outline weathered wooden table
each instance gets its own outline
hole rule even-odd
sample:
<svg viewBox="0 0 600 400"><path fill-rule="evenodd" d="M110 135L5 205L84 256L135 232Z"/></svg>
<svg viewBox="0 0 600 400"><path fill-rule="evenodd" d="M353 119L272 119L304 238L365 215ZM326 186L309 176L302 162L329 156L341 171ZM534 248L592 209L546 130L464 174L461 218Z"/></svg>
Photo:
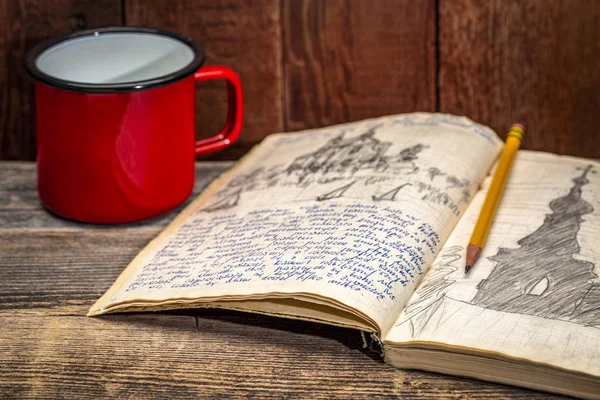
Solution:
<svg viewBox="0 0 600 400"><path fill-rule="evenodd" d="M36 192L35 163L0 163L0 398L155 398L240 397L245 398L280 397L309 398L409 397L422 398L552 398L546 394L499 385L433 374L398 370L383 363L376 354L362 348L361 336L355 331L321 325L218 310L112 315L92 319L85 316L88 309L109 287L128 263L174 216L179 210L147 222L121 226L100 226L75 223L57 217L42 208ZM232 164L226 163L198 163L194 196Z"/></svg>

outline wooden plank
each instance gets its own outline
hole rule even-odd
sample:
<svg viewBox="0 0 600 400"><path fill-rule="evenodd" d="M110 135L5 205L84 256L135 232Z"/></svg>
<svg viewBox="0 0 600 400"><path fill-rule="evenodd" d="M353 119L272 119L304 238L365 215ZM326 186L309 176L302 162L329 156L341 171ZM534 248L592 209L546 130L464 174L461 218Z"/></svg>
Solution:
<svg viewBox="0 0 600 400"><path fill-rule="evenodd" d="M44 39L71 31L104 26L121 24L121 0L99 0L95 1L77 0L0 0L0 16L2 16L0 26L0 160L35 160L35 140L33 82L28 76L23 66L23 58L28 50Z"/></svg>
<svg viewBox="0 0 600 400"><path fill-rule="evenodd" d="M76 305L84 305L91 306L112 284L120 273L143 247L159 233L159 229L152 230L144 229L117 230L97 228L93 230L47 232L17 231L0 231L0 310L12 309L53 308Z"/></svg>
<svg viewBox="0 0 600 400"><path fill-rule="evenodd" d="M379 0L373 1L351 0L320 1L315 0L284 0L283 5L285 106L287 130L305 129L390 114L414 111L435 111L435 0L424 0L402 2L391 0Z"/></svg>
<svg viewBox="0 0 600 400"><path fill-rule="evenodd" d="M43 207L37 194L36 177L36 167L34 163L0 162L0 231L17 229L42 230L56 229L84 231L89 230L115 228L115 225L107 225L85 224L64 219L53 214ZM196 179L193 191L184 204L165 214L151 219L135 223L118 225L118 229L141 228L156 231L163 228L188 204L218 176L232 166L231 162L205 162L196 164Z"/></svg>
<svg viewBox="0 0 600 400"><path fill-rule="evenodd" d="M197 318L189 315L149 314L114 315L97 318L78 316L56 316L48 317L32 314L14 314L0 313L0 351L4 358L0 366L0 391L11 398L106 398L130 397L139 398L207 397L242 398L363 398L367 397L434 398L499 398L546 399L559 397L497 385L417 372L397 370L374 359L373 355L362 349L359 334L349 330L287 320L217 311L200 312Z"/></svg>
<svg viewBox="0 0 600 400"><path fill-rule="evenodd" d="M340 398L374 397L453 398L559 398L521 389L435 374L398 370L384 364L376 354L363 348L361 336L356 331L305 322L218 310L190 310L175 312L124 314L89 318L85 314L94 301L104 293L130 261L159 231L158 227L122 229L118 227L104 227L95 229L66 230L42 229L0 229L0 392L3 398L116 398L125 396L139 398L255 397ZM0 163L0 189L5 193L34 190L35 168L33 163Z"/></svg>
<svg viewBox="0 0 600 400"><path fill-rule="evenodd" d="M0 162L0 212L10 210L26 209L29 210L40 209L39 198L37 194L36 173L36 164L27 162ZM0 228L4 225L0 222Z"/></svg>
<svg viewBox="0 0 600 400"><path fill-rule="evenodd" d="M170 0L147 1L139 0L126 0L126 24L131 25L147 25L178 32L189 36L204 47L206 55L206 65L221 64L232 68L241 75L245 100L245 119L242 134L235 147L214 155L220 159L232 155L237 157L269 133L278 132L283 129L281 91L281 45L279 0L257 0L249 1L221 0L188 0L174 2ZM220 81L199 84L197 99L197 119L198 137L204 138L216 134L224 124L227 105L225 85Z"/></svg>
<svg viewBox="0 0 600 400"><path fill-rule="evenodd" d="M441 111L465 115L492 128L503 135L513 122L522 121L527 127L524 148L588 157L600 158L600 119L598 115L600 98L600 3L583 0L563 1L522 1L518 2L469 0L440 0L440 95Z"/></svg>

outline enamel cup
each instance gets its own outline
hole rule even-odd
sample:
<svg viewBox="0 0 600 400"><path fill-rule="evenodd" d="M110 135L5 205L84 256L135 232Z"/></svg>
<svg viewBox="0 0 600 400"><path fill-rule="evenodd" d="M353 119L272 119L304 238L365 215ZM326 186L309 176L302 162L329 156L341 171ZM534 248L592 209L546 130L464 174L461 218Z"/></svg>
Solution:
<svg viewBox="0 0 600 400"><path fill-rule="evenodd" d="M79 32L41 43L27 54L25 63L28 73L35 79L38 192L44 205L58 215L80 221L96 223L120 223L141 220L161 214L178 206L190 195L194 182L196 155L224 149L235 141L241 131L243 115L243 98L240 80L235 72L224 66L202 67L204 56L202 50L189 39L174 33L148 28L116 27ZM224 78L228 88L228 115L224 129L209 139L196 141L196 82Z"/></svg>

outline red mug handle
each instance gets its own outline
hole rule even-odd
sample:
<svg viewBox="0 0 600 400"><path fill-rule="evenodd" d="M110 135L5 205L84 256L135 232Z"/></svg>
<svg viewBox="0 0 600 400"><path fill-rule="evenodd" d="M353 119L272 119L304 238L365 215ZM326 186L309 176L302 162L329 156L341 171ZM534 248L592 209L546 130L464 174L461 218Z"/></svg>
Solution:
<svg viewBox="0 0 600 400"><path fill-rule="evenodd" d="M221 131L216 135L207 139L196 141L195 155L204 154L224 149L233 143L238 137L242 128L243 118L243 93L240 79L237 73L225 66L209 66L200 68L194 75L194 79L198 82L220 79L224 79L227 83L228 95L228 104L227 119L225 125Z"/></svg>

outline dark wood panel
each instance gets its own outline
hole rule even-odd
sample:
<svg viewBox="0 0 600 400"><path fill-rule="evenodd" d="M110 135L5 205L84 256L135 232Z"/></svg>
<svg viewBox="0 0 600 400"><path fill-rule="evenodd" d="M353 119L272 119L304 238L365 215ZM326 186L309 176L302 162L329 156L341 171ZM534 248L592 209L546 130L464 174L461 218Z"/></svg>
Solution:
<svg viewBox="0 0 600 400"><path fill-rule="evenodd" d="M503 136L513 122L523 121L527 129L524 148L589 157L600 157L600 65L600 2L584 0L561 1L557 0L535 1L440 0L440 97L441 111L464 115L489 126Z"/></svg>
<svg viewBox="0 0 600 400"><path fill-rule="evenodd" d="M435 0L404 1L388 0L363 1L359 0L283 0L283 8L285 105L287 129L294 130L352 121L376 116L413 111L435 111Z"/></svg>
<svg viewBox="0 0 600 400"><path fill-rule="evenodd" d="M246 1L224 0L189 0L183 1L159 0L150 2L142 0L126 0L126 24L131 25L146 25L175 31L189 36L204 47L206 55L206 65L220 64L233 68L241 77L245 95L245 119L242 133L236 147L211 157L222 159L226 155L237 157L266 135L282 130L281 57L280 13L279 0L258 0ZM227 95L223 81L198 84L197 107L198 138L208 137L217 133L225 122L227 103Z"/></svg>
<svg viewBox="0 0 600 400"><path fill-rule="evenodd" d="M42 40L60 34L82 29L121 24L121 0L98 0L94 1L82 0L0 0L0 159L11 160L35 160L35 136L33 83L23 68L23 58L28 50Z"/></svg>

